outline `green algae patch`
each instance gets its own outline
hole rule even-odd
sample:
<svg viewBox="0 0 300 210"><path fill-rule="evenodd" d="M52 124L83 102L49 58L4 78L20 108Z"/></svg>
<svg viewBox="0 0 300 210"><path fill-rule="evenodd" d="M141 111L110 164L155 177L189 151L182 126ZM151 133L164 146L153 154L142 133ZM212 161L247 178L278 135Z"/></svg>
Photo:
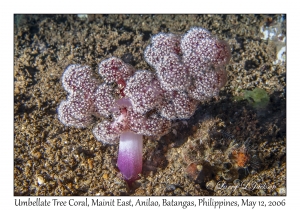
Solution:
<svg viewBox="0 0 300 210"><path fill-rule="evenodd" d="M238 96L234 98L238 101L241 100L247 100L252 107L256 109L262 109L266 107L268 105L270 98L266 91L264 89L258 88L253 89L255 90L250 91L246 90L242 90L242 92L241 96Z"/></svg>

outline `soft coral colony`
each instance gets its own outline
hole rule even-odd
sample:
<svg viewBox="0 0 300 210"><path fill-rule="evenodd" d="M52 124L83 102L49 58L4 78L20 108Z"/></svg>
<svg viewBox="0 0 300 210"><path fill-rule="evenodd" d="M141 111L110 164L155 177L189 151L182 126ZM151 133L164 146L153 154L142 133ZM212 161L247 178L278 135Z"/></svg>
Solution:
<svg viewBox="0 0 300 210"><path fill-rule="evenodd" d="M170 131L172 121L178 119L188 119L193 115L199 103L212 97L218 95L220 89L225 85L227 78L225 67L230 58L230 49L227 43L219 40L210 34L207 30L200 28L192 28L183 36L172 34L160 33L152 37L150 45L144 51L145 61L155 69L155 73L147 70L136 70L130 65L115 57L108 58L100 63L98 72L104 80L102 84L94 77L90 66L72 65L68 66L62 76L62 83L65 90L69 93L67 99L58 106L58 117L63 124L80 128L90 125L95 117L106 118L94 126L93 133L96 139L106 144L119 144L119 151L117 165L125 180L130 183L137 179L142 170L142 155L143 135L161 137Z"/></svg>

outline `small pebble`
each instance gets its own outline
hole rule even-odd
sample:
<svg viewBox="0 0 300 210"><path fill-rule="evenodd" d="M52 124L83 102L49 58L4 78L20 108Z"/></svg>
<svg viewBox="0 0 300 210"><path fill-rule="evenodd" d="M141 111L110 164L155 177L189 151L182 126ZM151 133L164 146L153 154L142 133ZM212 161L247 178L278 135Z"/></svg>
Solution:
<svg viewBox="0 0 300 210"><path fill-rule="evenodd" d="M105 173L105 175L104 173L102 177L105 179L109 178L108 177L108 174Z"/></svg>
<svg viewBox="0 0 300 210"><path fill-rule="evenodd" d="M216 185L216 181L215 180L211 180L206 183L206 187L208 190L212 190L213 191Z"/></svg>
<svg viewBox="0 0 300 210"><path fill-rule="evenodd" d="M196 180L197 176L198 176L198 172L196 163L192 163L186 168L186 172L192 179Z"/></svg>
<svg viewBox="0 0 300 210"><path fill-rule="evenodd" d="M279 187L281 188L276 188L276 193L277 191L278 195L286 195L286 188L284 187Z"/></svg>
<svg viewBox="0 0 300 210"><path fill-rule="evenodd" d="M166 190L167 192L172 191L174 191L176 188L177 187L173 184L169 184L166 188Z"/></svg>
<svg viewBox="0 0 300 210"><path fill-rule="evenodd" d="M37 179L38 184L40 185L45 183L45 179L41 176L38 176Z"/></svg>

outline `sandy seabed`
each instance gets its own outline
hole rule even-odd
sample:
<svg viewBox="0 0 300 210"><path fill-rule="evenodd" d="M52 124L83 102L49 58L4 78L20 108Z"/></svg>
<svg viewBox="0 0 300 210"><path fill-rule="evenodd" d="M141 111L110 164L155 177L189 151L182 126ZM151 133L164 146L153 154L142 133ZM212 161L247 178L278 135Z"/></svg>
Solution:
<svg viewBox="0 0 300 210"><path fill-rule="evenodd" d="M127 15L123 14L111 15L89 15L85 16L71 15L15 15L14 28L14 195L23 195L179 195L286 195L286 67L284 54L279 54L285 48L285 15ZM57 118L57 106L67 95L61 84L61 76L67 66L71 64L90 65L96 73L98 64L103 60L112 56L121 58L138 69L154 70L144 61L143 51L150 42L151 37L159 32L183 34L194 26L203 27L219 38L228 42L232 51L232 57L227 67L228 81L219 96L199 105L195 115L189 120L173 122L172 132L159 139L144 137L143 172L130 189L122 178L116 165L118 146L104 145L96 140L91 131L93 126L82 129L64 126ZM256 107L256 99L243 97L246 90L251 91L257 88L264 90L267 94L268 103Z"/></svg>

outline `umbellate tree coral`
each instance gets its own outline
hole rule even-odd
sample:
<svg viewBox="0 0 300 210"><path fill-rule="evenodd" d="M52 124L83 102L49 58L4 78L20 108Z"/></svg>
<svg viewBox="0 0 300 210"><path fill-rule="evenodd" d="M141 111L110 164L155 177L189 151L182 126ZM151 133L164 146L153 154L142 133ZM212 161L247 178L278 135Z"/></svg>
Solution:
<svg viewBox="0 0 300 210"><path fill-rule="evenodd" d="M130 65L115 57L108 58L99 64L99 73L105 81L101 84L95 78L89 66L71 65L67 67L62 77L63 88L69 93L67 100L62 101L58 108L58 117L63 124L80 128L85 127L93 123L95 118L106 118L94 126L93 133L96 139L106 144L119 144L119 151L117 164L125 180L130 184L138 178L138 174L142 172L142 144L143 136L152 136L161 137L169 132L173 121L177 119L188 119L193 115L199 103L212 97L218 95L220 89L226 84L227 78L225 67L230 58L230 52L228 44L212 36L207 30L200 28L192 28L182 36L171 34L159 33L152 38L149 46L145 49L144 56L149 65L154 68L155 72L144 70L136 70Z"/></svg>

